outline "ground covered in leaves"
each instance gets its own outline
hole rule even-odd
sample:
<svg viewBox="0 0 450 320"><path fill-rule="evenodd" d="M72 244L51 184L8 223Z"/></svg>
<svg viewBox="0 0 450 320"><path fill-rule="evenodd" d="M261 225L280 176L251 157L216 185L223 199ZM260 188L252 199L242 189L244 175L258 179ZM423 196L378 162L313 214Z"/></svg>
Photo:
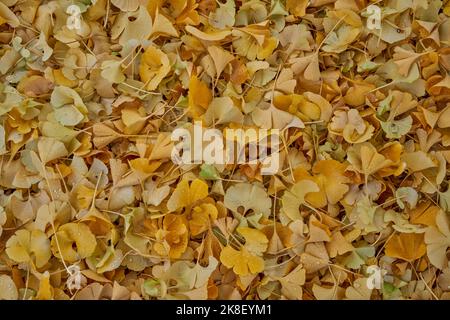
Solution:
<svg viewBox="0 0 450 320"><path fill-rule="evenodd" d="M53 0L1 0L0 9L0 299L450 299L450 189L448 183L450 155L450 2L435 0L383 0L372 3L382 9L379 28L367 27L371 16L368 0ZM261 175L260 164L220 165L175 165L171 159L171 132L176 128L191 128L195 121L201 121L204 127L281 129L280 170L272 176ZM81 14L79 28L71 28L69 22L76 18L66 9L75 4Z"/></svg>

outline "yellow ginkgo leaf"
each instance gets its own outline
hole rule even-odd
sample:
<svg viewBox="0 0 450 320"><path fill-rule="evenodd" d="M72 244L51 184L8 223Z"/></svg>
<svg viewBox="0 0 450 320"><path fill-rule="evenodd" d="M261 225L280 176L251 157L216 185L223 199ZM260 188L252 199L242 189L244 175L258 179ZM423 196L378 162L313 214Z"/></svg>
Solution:
<svg viewBox="0 0 450 320"><path fill-rule="evenodd" d="M176 211L180 209L188 206L194 203L199 200L206 198L208 195L208 185L203 181L199 179L195 179L190 185L187 179L182 179L178 184L170 198L167 203L167 208L172 212Z"/></svg>
<svg viewBox="0 0 450 320"><path fill-rule="evenodd" d="M114 270L119 267L123 259L124 258L121 250L115 250L114 247L108 247L104 255L96 265L97 271L97 273L102 273Z"/></svg>
<svg viewBox="0 0 450 320"><path fill-rule="evenodd" d="M199 117L204 114L212 100L212 94L210 89L205 83L198 79L196 75L192 75L189 82L189 86L188 101L189 111L194 118Z"/></svg>
<svg viewBox="0 0 450 320"><path fill-rule="evenodd" d="M264 260L260 257L253 255L244 248L238 251L230 246L226 246L221 252L220 257L221 262L228 268L233 268L233 271L238 275L246 276L245 275L258 273L264 270Z"/></svg>
<svg viewBox="0 0 450 320"><path fill-rule="evenodd" d="M89 207L92 203L93 199L96 195L96 193L95 189L90 188L84 185L80 185L76 190L75 192L78 205L80 209L85 209Z"/></svg>
<svg viewBox="0 0 450 320"><path fill-rule="evenodd" d="M428 54L426 52L421 54L414 51L407 50L399 46L398 46L394 48L393 60L396 65L397 65L399 74L406 77L408 74L410 70L412 65L421 55L426 54Z"/></svg>
<svg viewBox="0 0 450 320"><path fill-rule="evenodd" d="M241 234L245 239L245 248L250 252L257 255L261 254L266 251L268 244L268 240L264 233L259 230L251 228L245 227L238 227L237 232Z"/></svg>
<svg viewBox="0 0 450 320"><path fill-rule="evenodd" d="M157 231L155 236L157 241L153 247L157 253L163 256L168 256L171 258L176 259L180 257L185 251L187 247L189 234L188 233L188 229L186 225L186 222L183 216L174 214L169 214L164 217L163 223L163 227Z"/></svg>
<svg viewBox="0 0 450 320"><path fill-rule="evenodd" d="M300 211L300 207L306 203L305 196L308 194L315 192L319 192L320 190L319 186L314 182L310 180L301 180L294 185L290 190L286 190L281 200L283 212L292 220L296 220L301 219Z"/></svg>
<svg viewBox="0 0 450 320"><path fill-rule="evenodd" d="M320 222L315 216L311 216L309 222L309 237L308 242L329 242L331 239L331 233L328 226Z"/></svg>
<svg viewBox="0 0 450 320"><path fill-rule="evenodd" d="M393 160L388 159L383 155L377 152L376 148L372 144L368 143L362 143L349 148L348 153L348 160L352 166L352 168L359 172L363 174L367 177L379 171L380 170L390 166L393 164Z"/></svg>
<svg viewBox="0 0 450 320"><path fill-rule="evenodd" d="M342 135L347 142L354 144L358 143L362 143L370 139L374 133L375 129L370 123L361 116L357 109L351 109L346 111L344 110L339 110L335 111L332 120L328 126L329 130L335 134Z"/></svg>
<svg viewBox="0 0 450 320"><path fill-rule="evenodd" d="M410 216L410 222L413 224L420 224L428 226L434 226L436 221L436 217L440 210L439 206L432 205L431 201L425 201L418 204L416 208L412 209L409 214Z"/></svg>
<svg viewBox="0 0 450 320"><path fill-rule="evenodd" d="M147 90L155 90L159 84L170 71L170 64L168 56L162 51L154 46L150 45L145 51L141 59L141 63L139 67L139 74L142 80L145 84Z"/></svg>
<svg viewBox="0 0 450 320"><path fill-rule="evenodd" d="M41 137L39 140L37 145L40 159L44 164L51 161L59 158L68 155L68 151L67 150L62 142L57 140L57 139L45 137Z"/></svg>
<svg viewBox="0 0 450 320"><path fill-rule="evenodd" d="M338 31L331 31L330 36L326 38L324 42L323 51L327 52L340 53L346 50L349 44L353 42L357 38L360 33L360 29L349 25L343 25L336 30ZM351 12L353 11L348 10Z"/></svg>
<svg viewBox="0 0 450 320"><path fill-rule="evenodd" d="M191 232L192 236L196 236L207 230L210 226L210 221L216 220L218 215L218 211L214 204L208 203L203 203L198 206L194 207L192 212L192 216L189 222L189 228Z"/></svg>
<svg viewBox="0 0 450 320"><path fill-rule="evenodd" d="M121 110L122 116L121 118L124 125L125 125L124 132L126 134L136 134L140 132L144 127L146 123L147 118L143 115L141 113L137 108L124 108Z"/></svg>
<svg viewBox="0 0 450 320"><path fill-rule="evenodd" d="M146 1L140 0L112 0L111 3L122 11L128 12L128 11L132 12L137 10L140 4L141 5L142 5L146 3Z"/></svg>
<svg viewBox="0 0 450 320"><path fill-rule="evenodd" d="M130 167L140 173L142 173L145 175L143 176L148 175L152 173L161 165L161 161L150 161L149 159L145 158L135 158L137 159L130 160Z"/></svg>
<svg viewBox="0 0 450 320"><path fill-rule="evenodd" d="M234 249L229 243L221 252L220 257L221 262L228 268L233 268L233 271L238 275L245 276L245 275L258 273L264 270L264 260L261 256L267 249L269 240L267 238L264 233L258 230L246 227L240 227L236 229L245 239L245 244L240 247L239 250Z"/></svg>
<svg viewBox="0 0 450 320"><path fill-rule="evenodd" d="M19 263L33 262L39 268L45 265L49 260L51 256L50 243L45 233L39 230L30 231L25 229L22 229L17 231L11 238L9 238L6 244L6 253L8 254L9 258Z"/></svg>
<svg viewBox="0 0 450 320"><path fill-rule="evenodd" d="M353 286L346 288L345 295L347 299L354 300L370 300L371 295L373 289L367 286L368 280L367 278L361 278L356 280L355 279Z"/></svg>
<svg viewBox="0 0 450 320"><path fill-rule="evenodd" d="M226 124L231 122L236 123L241 123L244 121L244 117L240 110L234 105L233 100L229 97L222 97L218 98L214 98L211 103L208 109L203 117L205 124L209 126L213 124L217 125L220 124Z"/></svg>
<svg viewBox="0 0 450 320"><path fill-rule="evenodd" d="M309 3L309 1L305 0L287 0L286 3L286 9L292 14L298 17L301 17L305 15L306 13L306 9Z"/></svg>
<svg viewBox="0 0 450 320"><path fill-rule="evenodd" d="M235 37L233 41L233 45L238 55L246 57L250 60L261 59L259 60L265 59L272 54L273 50L278 46L278 39L271 36L268 20L256 24L252 24L244 27L234 29L232 33Z"/></svg>
<svg viewBox="0 0 450 320"><path fill-rule="evenodd" d="M424 240L424 235L415 233L402 233L398 234L394 234L386 243L385 251L386 255L391 257L398 258L408 261L413 261L422 257L426 252L426 246Z"/></svg>
<svg viewBox="0 0 450 320"><path fill-rule="evenodd" d="M108 126L102 123L96 123L93 127L94 138L93 139L94 145L98 148L102 148L120 137L121 135Z"/></svg>
<svg viewBox="0 0 450 320"><path fill-rule="evenodd" d="M172 23L167 17L157 11L159 10L157 8L155 15L154 21L152 27L152 29L151 38L155 38L160 35L171 36L178 37L178 33Z"/></svg>
<svg viewBox="0 0 450 320"><path fill-rule="evenodd" d="M431 263L437 268L442 269L448 265L447 250L450 246L450 223L447 214L443 210L439 210L439 211L436 215L436 221L435 219L436 226L431 226L427 228L424 239L427 246L426 247L427 255Z"/></svg>
<svg viewBox="0 0 450 320"><path fill-rule="evenodd" d="M306 278L306 272L301 265L299 265L287 275L278 280L282 286L281 290L284 296L285 296L289 299L298 300L302 299L303 290L302 286L304 285Z"/></svg>
<svg viewBox="0 0 450 320"><path fill-rule="evenodd" d="M347 184L350 180L344 175L347 165L339 162L335 160L322 160L317 162L314 166L312 170L314 174L318 177L319 182L319 186L323 185L329 204L336 204L345 194L349 188Z"/></svg>
<svg viewBox="0 0 450 320"><path fill-rule="evenodd" d="M86 258L92 255L97 245L96 239L89 227L82 223L68 223L61 226L54 235L51 241L51 248L54 255L60 259L63 259L70 263Z"/></svg>
<svg viewBox="0 0 450 320"><path fill-rule="evenodd" d="M120 60L106 60L102 62L101 67L102 71L101 72L101 76L105 79L113 83L119 83L123 82L126 78L122 70L122 65Z"/></svg>
<svg viewBox="0 0 450 320"><path fill-rule="evenodd" d="M209 32L204 32L192 26L186 26L185 29L190 33L199 39L207 41L219 41L224 39L231 34L231 30L225 30Z"/></svg>
<svg viewBox="0 0 450 320"><path fill-rule="evenodd" d="M349 179L344 175L347 165L341 163L335 160L332 159L328 160L319 160L314 166L312 170L314 174L312 177L307 171L301 167L297 168L294 172L294 177L298 180L304 180L302 179L310 180L316 183L320 190L317 192L311 192L304 198L315 207L322 207L328 204L335 204L342 199L349 189L348 185L345 183L349 183Z"/></svg>
<svg viewBox="0 0 450 320"><path fill-rule="evenodd" d="M198 25L200 22L200 17L197 11L198 3L194 0L173 0L169 2L176 9L173 13L176 17L176 24L183 24Z"/></svg>
<svg viewBox="0 0 450 320"><path fill-rule="evenodd" d="M264 216L268 216L272 205L271 201L266 192L262 187L256 184L245 183L241 183L236 185L229 188L226 193L224 199L224 203L227 208L231 210L235 213L244 216L252 212L255 214L263 214Z"/></svg>
<svg viewBox="0 0 450 320"><path fill-rule="evenodd" d="M0 275L0 300L17 300L19 296L17 288L13 280L10 276L1 274L3 275Z"/></svg>
<svg viewBox="0 0 450 320"><path fill-rule="evenodd" d="M234 58L234 56L230 53L217 46L210 46L209 48L208 46L208 51L213 61L216 73L216 78L218 79L225 68Z"/></svg>
<svg viewBox="0 0 450 320"><path fill-rule="evenodd" d="M149 158L150 160L154 160L167 159L171 157L171 153L174 146L172 139L171 141L171 136L170 134L166 134L160 133L162 134L159 134L155 143L152 147L152 149Z"/></svg>
<svg viewBox="0 0 450 320"><path fill-rule="evenodd" d="M320 96L310 92L303 95L295 94L285 95L281 95L275 96L273 102L276 107L280 109L296 115L303 121L314 121L321 120L328 121L331 116L331 112L332 108L330 104L327 100Z"/></svg>

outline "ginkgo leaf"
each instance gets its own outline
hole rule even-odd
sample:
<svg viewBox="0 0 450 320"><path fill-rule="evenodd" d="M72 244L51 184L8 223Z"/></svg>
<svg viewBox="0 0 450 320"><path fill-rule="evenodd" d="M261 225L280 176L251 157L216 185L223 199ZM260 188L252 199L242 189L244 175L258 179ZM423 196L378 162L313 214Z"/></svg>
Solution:
<svg viewBox="0 0 450 320"><path fill-rule="evenodd" d="M52 92L50 102L55 108L58 108L68 104L72 104L76 107L83 113L87 113L88 109L79 95L76 91L70 88L63 86L56 86Z"/></svg>
<svg viewBox="0 0 450 320"><path fill-rule="evenodd" d="M234 61L234 56L230 53L217 46L208 46L208 51L214 63L216 74L216 78L218 79L225 68L233 59Z"/></svg>
<svg viewBox="0 0 450 320"><path fill-rule="evenodd" d="M192 26L187 26L185 27L186 31L197 37L199 39L207 41L219 41L224 39L232 33L228 30L216 31L208 33L202 31Z"/></svg>
<svg viewBox="0 0 450 320"><path fill-rule="evenodd" d="M129 134L137 134L143 129L146 124L147 117L143 116L142 114L138 109L134 108L125 108L121 110L121 117L122 121L125 126L124 131L124 133Z"/></svg>
<svg viewBox="0 0 450 320"><path fill-rule="evenodd" d="M272 206L271 201L266 192L263 188L255 184L241 183L236 185L229 188L226 193L224 198L224 202L225 206L234 212L238 214L243 216L249 213L262 214L266 216L270 215L270 210Z"/></svg>
<svg viewBox="0 0 450 320"><path fill-rule="evenodd" d="M220 257L220 261L229 268L233 268L233 271L238 275L246 275L250 273L252 274L260 272L264 269L264 261L260 256L267 248L268 240L264 233L258 230L245 227L240 227L236 230L242 234L245 239L245 243L238 251L229 245L227 245L222 251Z"/></svg>
<svg viewBox="0 0 450 320"><path fill-rule="evenodd" d="M51 239L51 246L53 254L60 259L62 259L70 263L89 257L94 251L97 245L97 242L95 237L87 226L82 223L71 223L73 222L62 225Z"/></svg>
<svg viewBox="0 0 450 320"><path fill-rule="evenodd" d="M331 233L329 229L325 224L321 223L318 219L313 216L311 216L309 222L309 237L308 242L329 242L331 239Z"/></svg>
<svg viewBox="0 0 450 320"><path fill-rule="evenodd" d="M305 25L301 24L295 25L286 26L280 34L280 43L284 46L288 45L287 54L297 50L302 51L310 51L311 49L312 38L311 34L307 29Z"/></svg>
<svg viewBox="0 0 450 320"><path fill-rule="evenodd" d="M450 127L450 122L449 117L450 119L450 108L448 107L446 107L439 113L439 117L437 121L437 124L439 128L446 128Z"/></svg>
<svg viewBox="0 0 450 320"><path fill-rule="evenodd" d="M305 0L287 0L286 3L286 9L290 11L289 12L298 17L301 17L305 15L306 13L306 9L308 6L309 2Z"/></svg>
<svg viewBox="0 0 450 320"><path fill-rule="evenodd" d="M196 236L209 229L211 224L210 219L212 221L216 220L218 215L218 211L216 207L212 204L208 203L205 203L193 208L192 216L189 222L189 226L192 236Z"/></svg>
<svg viewBox="0 0 450 320"><path fill-rule="evenodd" d="M145 3L144 1L140 0L113 0L110 2L123 11L134 11L138 9L139 5Z"/></svg>
<svg viewBox="0 0 450 320"><path fill-rule="evenodd" d="M418 259L423 256L426 252L426 246L424 240L424 235L415 233L401 233L399 234L395 234L388 240L386 244L385 251L386 255L391 257L398 258L408 261L412 261Z"/></svg>
<svg viewBox="0 0 450 320"><path fill-rule="evenodd" d="M178 32L174 26L173 26L171 21L164 15L159 12L159 10L156 11L156 12L154 21L152 25L151 35L150 35L152 38L159 34L163 35L168 36L178 37Z"/></svg>
<svg viewBox="0 0 450 320"><path fill-rule="evenodd" d="M297 82L298 81L293 78L293 72L292 70L288 68L283 68L280 72L277 77L275 83L275 90L280 91L287 94L292 93L294 92Z"/></svg>
<svg viewBox="0 0 450 320"><path fill-rule="evenodd" d="M287 275L278 280L282 286L281 290L283 294L286 298L291 299L301 300L302 298L303 290L302 286L304 285L306 278L306 273L304 269L299 265Z"/></svg>
<svg viewBox="0 0 450 320"><path fill-rule="evenodd" d="M17 300L19 296L17 288L14 282L10 276L2 274L1 276L0 274L0 300Z"/></svg>
<svg viewBox="0 0 450 320"><path fill-rule="evenodd" d="M450 226L448 218L446 214L440 209L436 216L436 226L431 226L426 230L424 239L426 244L426 252L428 257L433 265L440 269L444 268L448 262L446 254L448 247L450 247Z"/></svg>
<svg viewBox="0 0 450 320"><path fill-rule="evenodd" d="M295 170L294 175L296 180L307 179L316 183L319 188L319 192L312 192L304 198L313 205L317 207L324 207L327 203L334 204L341 200L349 189L348 184L349 180L345 175L345 171L348 165L342 164L335 160L322 160L317 162L312 169L314 175L311 176L302 168Z"/></svg>
<svg viewBox="0 0 450 320"><path fill-rule="evenodd" d="M307 273L313 273L318 271L328 266L329 261L329 257L326 248L322 242L316 242L314 243L310 243L305 246L305 252L300 254L300 260Z"/></svg>
<svg viewBox="0 0 450 320"><path fill-rule="evenodd" d="M292 61L292 69L295 74L303 74L303 76L306 80L315 81L319 81L321 77L321 74L319 66L318 54L316 52L312 54L308 55L302 57L296 58Z"/></svg>
<svg viewBox="0 0 450 320"><path fill-rule="evenodd" d="M367 284L369 279L365 278L361 278L356 280L355 279L353 286L347 288L345 292L345 295L347 299L354 300L370 300L372 291L374 289L370 288Z"/></svg>
<svg viewBox="0 0 450 320"><path fill-rule="evenodd" d="M400 120L385 121L381 121L380 123L383 130L386 134L386 137L390 139L398 139L403 136L407 134L410 130L411 129L413 120L412 120L411 116L408 116Z"/></svg>
<svg viewBox="0 0 450 320"><path fill-rule="evenodd" d="M201 116L205 112L209 105L212 100L212 94L208 86L203 82L197 78L194 74L190 79L189 84L189 89L188 100L189 110L193 117L197 117Z"/></svg>
<svg viewBox="0 0 450 320"><path fill-rule="evenodd" d="M203 117L205 122L205 124L209 126L213 124L226 124L231 122L236 123L241 123L244 121L244 117L240 110L234 105L233 100L229 97L219 97L212 100L206 112Z"/></svg>
<svg viewBox="0 0 450 320"><path fill-rule="evenodd" d="M198 264L184 261L178 261L174 263L166 270L157 265L153 270L153 275L162 280L158 281L153 281L153 283L148 283L146 288L154 292L158 284L162 285L161 281L168 282L177 282L177 285L184 294L189 290L202 287L207 284L209 278L212 272L216 269L218 262L214 257L209 257L208 261L208 265L204 267Z"/></svg>
<svg viewBox="0 0 450 320"><path fill-rule="evenodd" d="M301 219L300 210L299 212L301 206L307 203L304 197L309 193L313 192L317 192L320 190L318 186L315 182L308 180L301 180L294 185L290 190L286 190L282 198L283 210L290 219L294 220Z"/></svg>
<svg viewBox="0 0 450 320"><path fill-rule="evenodd" d="M46 163L64 156L68 155L68 152L65 147L63 143L55 139L49 138L44 138L44 137L39 140L37 145L39 156L43 163Z"/></svg>
<svg viewBox="0 0 450 320"><path fill-rule="evenodd" d="M432 167L435 167L436 165L433 161L429 155L422 151L415 151L417 152L412 152L406 153L402 155L402 160L406 161L407 168L413 172L421 171Z"/></svg>
<svg viewBox="0 0 450 320"><path fill-rule="evenodd" d="M419 203L416 208L410 211L410 219L411 223L416 224L422 224L427 226L431 226L435 225L436 217L436 216L440 210L441 209L437 206L431 205L431 203L429 202L419 202Z"/></svg>
<svg viewBox="0 0 450 320"><path fill-rule="evenodd" d="M343 255L354 250L354 248L348 240L343 236L341 232L340 233L339 231L332 234L330 241L326 243L326 247L328 251L331 258L333 258L339 255Z"/></svg>
<svg viewBox="0 0 450 320"><path fill-rule="evenodd" d="M127 44L130 40L135 39L137 42L147 40L150 36L151 32L151 17L145 7L142 5L138 7L138 10L131 12L122 12L116 20L111 30L114 31L111 36L115 39L119 36L119 42L122 46ZM116 0L119 1L124 1L122 0Z"/></svg>
<svg viewBox="0 0 450 320"><path fill-rule="evenodd" d="M188 228L184 219L183 216L174 214L169 214L164 217L163 224L162 228L157 231L155 236L156 238L156 242L153 246L154 250L161 256L168 256L174 259L179 258L185 251L187 247L188 243L189 234L188 233Z"/></svg>
<svg viewBox="0 0 450 320"><path fill-rule="evenodd" d="M173 147L173 143L169 134L159 134L150 154L149 159L150 160L157 160L170 158Z"/></svg>
<svg viewBox="0 0 450 320"><path fill-rule="evenodd" d="M329 287L331 288L322 287L316 284L313 284L313 288L312 289L313 293L317 300L341 300L343 297L345 293L345 289L339 286Z"/></svg>
<svg viewBox="0 0 450 320"><path fill-rule="evenodd" d="M391 160L387 159L381 154L379 154L375 148L370 144L365 143L358 146L358 149L355 149L355 153L349 153L348 158L349 161L358 172L363 173L366 177L376 172L381 169L386 167L392 164Z"/></svg>
<svg viewBox="0 0 450 320"><path fill-rule="evenodd" d="M402 48L401 46L398 46L394 48L394 50L393 59L395 64L397 65L399 74L404 75L402 76L407 76L409 73L411 66L422 54Z"/></svg>
<svg viewBox="0 0 450 320"><path fill-rule="evenodd" d="M102 70L101 75L104 78L113 83L120 83L124 81L125 80L125 76L122 71L121 64L122 64L120 60L114 61L116 60L106 60L102 62L101 67Z"/></svg>
<svg viewBox="0 0 450 320"><path fill-rule="evenodd" d="M227 27L232 27L235 23L235 0L228 0L224 3L220 3L216 10L210 13L208 21L214 27L218 29L224 29Z"/></svg>
<svg viewBox="0 0 450 320"><path fill-rule="evenodd" d="M178 184L168 202L167 201L167 206L170 211L175 211L190 205L194 203L199 200L204 199L208 194L208 185L203 181L199 179L194 180L190 185L187 179L182 179Z"/></svg>
<svg viewBox="0 0 450 320"><path fill-rule="evenodd" d="M256 125L266 129L272 128L277 129L283 129L288 127L292 127L303 128L304 124L299 118L278 109L275 106L271 105L264 108L257 107L252 113L252 118Z"/></svg>
<svg viewBox="0 0 450 320"><path fill-rule="evenodd" d="M45 233L39 230L27 231L29 230L19 230L10 238L8 240L6 244L6 252L11 259L19 263L26 262L26 263L31 262L36 264L36 267L40 268L46 264L51 257L50 246L50 242Z"/></svg>
<svg viewBox="0 0 450 320"><path fill-rule="evenodd" d="M101 148L107 145L120 137L120 134L113 129L108 126L101 123L98 123L93 126L94 137L93 141L95 145L99 148Z"/></svg>
<svg viewBox="0 0 450 320"><path fill-rule="evenodd" d="M347 46L355 40L358 36L360 32L359 29L349 25L344 25L336 30L338 31L332 31L329 37L325 40L325 44L322 49L327 52L339 53L346 50Z"/></svg>
<svg viewBox="0 0 450 320"><path fill-rule="evenodd" d="M115 250L114 248L110 247L108 247L108 248L105 253L105 254L102 258L96 265L97 271L98 273L102 273L115 270L116 269L120 266L124 257L121 250L119 249Z"/></svg>
<svg viewBox="0 0 450 320"><path fill-rule="evenodd" d="M170 70L170 64L168 56L162 51L154 46L149 45L143 54L141 59L141 63L139 67L139 74L147 89L148 90L155 90L158 86L161 81L166 77Z"/></svg>
<svg viewBox="0 0 450 320"><path fill-rule="evenodd" d="M157 182L152 181L154 180L149 179L146 183L145 185L146 189L143 193L144 198L147 203L152 205L157 206L169 195L170 191L170 187L166 185L158 188L157 186Z"/></svg>

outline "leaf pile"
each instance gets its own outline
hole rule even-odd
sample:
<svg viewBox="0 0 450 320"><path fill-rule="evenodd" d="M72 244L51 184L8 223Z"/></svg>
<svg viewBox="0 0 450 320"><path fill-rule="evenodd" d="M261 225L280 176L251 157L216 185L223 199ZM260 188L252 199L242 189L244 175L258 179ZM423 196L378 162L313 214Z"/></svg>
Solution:
<svg viewBox="0 0 450 320"><path fill-rule="evenodd" d="M450 1L433 0L218 0L1 0L0 15L0 299L450 299L450 187L449 183L450 137ZM214 164L177 165L171 161L171 132L177 128L192 130L195 121L224 132L231 128L277 129L281 130L280 169L272 176L261 175L261 164ZM367 28L370 3L381 8L380 28ZM68 26L72 4L81 12L80 29ZM367 286L375 266L383 271L381 282L373 290Z"/></svg>

